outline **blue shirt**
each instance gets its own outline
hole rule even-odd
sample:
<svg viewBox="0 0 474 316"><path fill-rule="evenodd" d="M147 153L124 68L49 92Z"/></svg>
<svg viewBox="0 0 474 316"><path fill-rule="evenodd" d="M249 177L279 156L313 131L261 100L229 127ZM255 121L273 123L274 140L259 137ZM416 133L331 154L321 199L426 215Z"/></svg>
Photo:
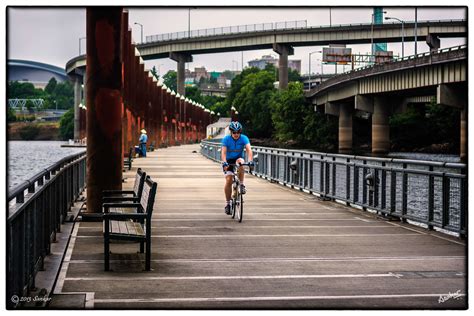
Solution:
<svg viewBox="0 0 474 316"><path fill-rule="evenodd" d="M221 143L224 148L224 145L227 149L226 159L233 159L244 158L244 154L243 152L246 145L250 143L250 142L247 136L241 134L239 138L240 139L234 140L231 135L228 135L223 138L222 143Z"/></svg>
<svg viewBox="0 0 474 316"><path fill-rule="evenodd" d="M139 137L139 142L142 143L146 143L147 141L147 135L145 134L141 134L140 139Z"/></svg>

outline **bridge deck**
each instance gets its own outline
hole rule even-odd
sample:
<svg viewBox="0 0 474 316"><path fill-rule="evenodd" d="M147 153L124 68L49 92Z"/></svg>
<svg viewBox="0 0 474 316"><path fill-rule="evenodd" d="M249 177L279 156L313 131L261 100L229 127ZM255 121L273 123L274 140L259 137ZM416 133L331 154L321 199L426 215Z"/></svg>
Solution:
<svg viewBox="0 0 474 316"><path fill-rule="evenodd" d="M81 222L77 224L56 290L61 293L88 292L94 308L181 308L229 308L233 309L274 308L350 309L381 308L427 308L432 309L465 308L467 297L450 297L443 303L439 296L466 292L466 247L460 240L395 222L384 221L370 214L331 202L320 202L313 196L270 183L260 178L247 177L248 190L242 223L233 220L223 212L223 177L217 164L192 151L200 149L195 144L152 151L146 159L135 159L132 171L125 173L129 180L125 187L131 187L136 168L141 167L159 183L153 219L152 258L152 272L144 272L138 252L138 244L117 241L111 245L111 272L103 272L103 243L101 223Z"/></svg>

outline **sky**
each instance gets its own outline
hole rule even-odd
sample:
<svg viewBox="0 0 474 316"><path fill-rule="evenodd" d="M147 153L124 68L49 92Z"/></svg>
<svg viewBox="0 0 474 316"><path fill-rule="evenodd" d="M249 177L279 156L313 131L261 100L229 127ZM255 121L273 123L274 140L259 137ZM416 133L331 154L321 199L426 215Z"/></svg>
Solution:
<svg viewBox="0 0 474 316"><path fill-rule="evenodd" d="M158 34L187 31L189 22L191 30L250 24L289 21L306 21L308 26L330 25L371 22L372 7L332 7L330 11L328 7L281 7L192 7L190 11L187 7L129 7L129 26L132 30L132 36L135 42L140 42L141 28L135 22L143 24L143 37ZM64 68L67 62L79 54L79 49L85 54L86 18L86 8L46 7L42 8L20 7L21 8L9 7L7 11L7 58L31 60L51 64ZM210 71L238 70L242 69L242 56L245 68L248 61L268 54L278 56L271 49L251 51L214 54L193 55L193 63L189 63L185 66L192 70L196 67L204 66ZM460 7L418 7L418 20L466 19L466 9ZM396 17L405 21L415 21L415 7L391 7L385 6L386 16ZM309 52L321 50L320 45L310 47L294 47L295 54L289 59L300 59L302 63L302 73L308 73ZM154 65L162 76L169 70L176 70L176 63L168 58L146 61L146 67L150 70ZM465 44L465 39L441 39L441 47L447 47ZM311 64L312 72L319 72L321 68L321 55L313 54ZM354 53L366 53L370 51L370 45L350 45ZM401 55L401 43L388 43L388 50L394 51L394 55ZM414 54L414 42L405 42L405 56ZM418 42L418 53L429 51L428 46L423 42ZM324 65L323 73L335 72L334 65ZM338 72L348 70L339 65Z"/></svg>

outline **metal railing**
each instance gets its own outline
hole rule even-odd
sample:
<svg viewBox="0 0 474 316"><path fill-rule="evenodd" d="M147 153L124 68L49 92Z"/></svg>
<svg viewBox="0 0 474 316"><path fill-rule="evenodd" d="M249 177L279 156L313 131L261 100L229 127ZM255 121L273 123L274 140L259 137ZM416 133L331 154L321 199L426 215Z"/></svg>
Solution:
<svg viewBox="0 0 474 316"><path fill-rule="evenodd" d="M258 162L254 171L257 176L318 195L323 198L342 201L349 205L357 206L401 219L404 223L409 220L423 225L430 230L436 227L465 236L467 231L467 185L466 164L384 158L344 155L260 147L252 147L254 155L258 154ZM220 144L217 140L213 141L201 141L201 153L212 160L220 161Z"/></svg>
<svg viewBox="0 0 474 316"><path fill-rule="evenodd" d="M308 92L308 94L313 95L321 91L341 83L373 75L376 75L396 70L402 70L408 68L426 66L444 62L448 62L463 59L467 59L467 45L463 45L459 46L451 47L441 49L435 52L427 52L398 59L394 59L383 63L361 67L332 77L323 82L315 88Z"/></svg>
<svg viewBox="0 0 474 316"><path fill-rule="evenodd" d="M270 23L250 24L244 25L213 28L188 31L176 32L156 35L146 36L145 43L174 40L189 38L224 35L240 33L257 32L279 30L303 28L307 28L307 20L302 21L290 21Z"/></svg>
<svg viewBox="0 0 474 316"><path fill-rule="evenodd" d="M249 24L245 25L221 27L169 33L147 36L145 38L145 43L142 44L155 42L166 41L209 36L215 36L241 33L256 32L262 32L280 30L305 29L309 31L328 28L329 29L334 29L347 27L356 28L367 28L372 26L372 23L363 23L341 24L310 26L307 25L307 20L302 20L298 21L289 21L270 23ZM425 20L417 22L420 28L435 23L466 23L467 21L463 19L452 19L450 20ZM398 27L399 23L395 22L374 25L374 27L381 27L388 26L393 27L394 25ZM405 21L405 26L416 23L413 21Z"/></svg>
<svg viewBox="0 0 474 316"><path fill-rule="evenodd" d="M61 231L61 225L67 217L67 213L84 188L86 181L86 155L85 151L64 158L48 168L11 190L8 195L8 215L6 228L7 235L7 303L11 308L22 302L14 302L13 296L24 297L35 287L35 278L38 271L44 270L44 259L51 251L51 243L56 241L56 234Z"/></svg>

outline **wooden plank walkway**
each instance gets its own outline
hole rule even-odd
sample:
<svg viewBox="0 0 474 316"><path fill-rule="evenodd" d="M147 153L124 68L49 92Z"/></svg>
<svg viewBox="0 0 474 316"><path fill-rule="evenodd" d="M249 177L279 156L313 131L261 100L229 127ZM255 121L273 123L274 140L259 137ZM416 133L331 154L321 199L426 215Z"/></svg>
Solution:
<svg viewBox="0 0 474 316"><path fill-rule="evenodd" d="M152 272L144 272L138 244L115 241L111 246L111 272L103 272L103 240L101 223L77 222L55 293L86 293L86 306L91 308L222 309L304 309L335 308L340 309L405 308L442 309L463 308L467 307L466 247L463 241L413 226L381 220L371 214L330 202L321 202L316 197L275 184L259 178L247 176L247 191L243 222L239 223L224 214L223 176L219 165L201 156L198 144L155 150L145 159L135 159L126 187L131 187L136 168L140 167L159 183L152 225Z"/></svg>

